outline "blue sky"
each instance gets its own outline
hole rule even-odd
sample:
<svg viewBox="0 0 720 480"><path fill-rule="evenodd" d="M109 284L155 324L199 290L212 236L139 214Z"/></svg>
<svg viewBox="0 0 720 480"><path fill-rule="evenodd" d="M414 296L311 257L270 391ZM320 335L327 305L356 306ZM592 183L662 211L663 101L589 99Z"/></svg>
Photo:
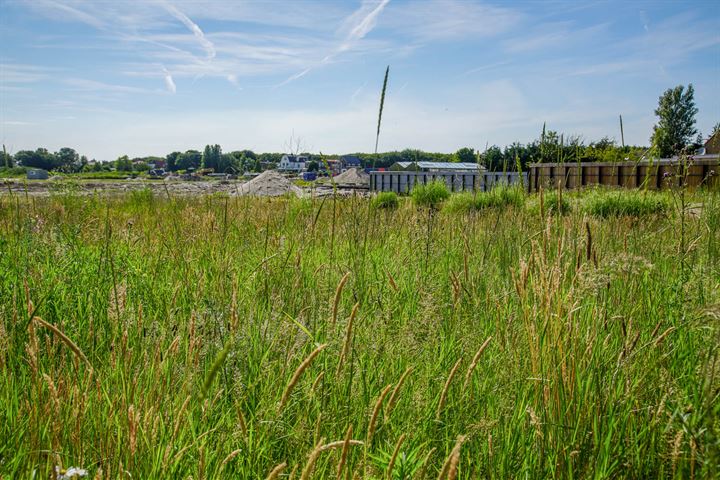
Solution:
<svg viewBox="0 0 720 480"><path fill-rule="evenodd" d="M0 139L13 151L44 146L54 151L67 145L92 158L108 160L121 155L158 155L218 143L226 150L283 151L293 137L307 151L333 153L373 150L380 88L386 64L391 67L379 150L410 148L449 152L465 146L484 149L487 144L525 143L537 138L543 126L591 141L607 135L619 139L618 115L623 114L626 143L648 144L659 94L672 85L694 83L700 130L706 135L720 118L720 3L716 1L608 1L572 2L550 1L486 2L463 0L264 1L222 0L0 0Z"/></svg>

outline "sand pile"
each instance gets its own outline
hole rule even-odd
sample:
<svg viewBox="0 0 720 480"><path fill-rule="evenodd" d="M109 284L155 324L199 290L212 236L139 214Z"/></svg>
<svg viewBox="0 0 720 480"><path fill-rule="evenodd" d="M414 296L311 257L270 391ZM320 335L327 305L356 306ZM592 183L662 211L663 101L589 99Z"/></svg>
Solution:
<svg viewBox="0 0 720 480"><path fill-rule="evenodd" d="M334 177L334 182L339 185L348 185L361 187L363 186L367 187L369 184L370 176L363 169L359 168L351 168L340 174Z"/></svg>
<svg viewBox="0 0 720 480"><path fill-rule="evenodd" d="M241 195L262 196L280 196L288 194L301 195L301 189L293 184L288 178L277 172L268 170L239 187L238 190Z"/></svg>

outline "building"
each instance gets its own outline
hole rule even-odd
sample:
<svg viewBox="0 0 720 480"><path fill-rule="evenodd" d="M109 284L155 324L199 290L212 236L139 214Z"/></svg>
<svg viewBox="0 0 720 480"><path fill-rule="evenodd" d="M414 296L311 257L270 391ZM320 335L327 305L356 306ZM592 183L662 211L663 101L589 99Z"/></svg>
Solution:
<svg viewBox="0 0 720 480"><path fill-rule="evenodd" d="M390 167L390 171L404 171L427 172L452 172L452 173L485 171L486 169L481 165L475 163L459 162L436 162L421 161L417 162L397 162Z"/></svg>
<svg viewBox="0 0 720 480"><path fill-rule="evenodd" d="M361 160L358 156L354 155L343 155L340 159L342 163L342 169L356 168L360 168L362 164Z"/></svg>
<svg viewBox="0 0 720 480"><path fill-rule="evenodd" d="M304 170L307 162L310 160L307 156L300 155L286 154L282 156L280 163L277 168L280 170L287 171L300 172Z"/></svg>
<svg viewBox="0 0 720 480"><path fill-rule="evenodd" d="M720 128L704 143L704 154L720 154Z"/></svg>

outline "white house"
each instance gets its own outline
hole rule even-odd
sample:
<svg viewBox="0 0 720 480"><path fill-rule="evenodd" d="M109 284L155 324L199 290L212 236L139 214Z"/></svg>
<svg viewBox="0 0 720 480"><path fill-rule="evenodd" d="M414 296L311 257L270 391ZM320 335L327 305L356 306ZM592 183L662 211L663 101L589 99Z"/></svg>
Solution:
<svg viewBox="0 0 720 480"><path fill-rule="evenodd" d="M299 172L305 170L305 165L309 160L307 156L287 154L282 156L280 163L278 167L279 170Z"/></svg>

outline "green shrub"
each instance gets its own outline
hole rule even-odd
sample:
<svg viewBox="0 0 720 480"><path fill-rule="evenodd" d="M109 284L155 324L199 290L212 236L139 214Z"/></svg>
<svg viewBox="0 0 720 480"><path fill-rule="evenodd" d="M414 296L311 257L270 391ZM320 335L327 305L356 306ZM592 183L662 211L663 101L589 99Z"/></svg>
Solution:
<svg viewBox="0 0 720 480"><path fill-rule="evenodd" d="M490 208L513 206L519 207L524 205L525 199L524 191L518 187L502 185L495 187L489 191L472 193L466 192L452 195L444 209L451 213L475 211Z"/></svg>
<svg viewBox="0 0 720 480"><path fill-rule="evenodd" d="M563 215L570 213L572 209L571 203L570 202L566 195L560 195L556 192L552 192L544 197L544 205L546 212L551 213L559 213Z"/></svg>
<svg viewBox="0 0 720 480"><path fill-rule="evenodd" d="M151 189L147 187L143 187L145 188L130 191L129 196L129 202L131 206L136 208L141 208L149 206L153 203L154 195Z"/></svg>
<svg viewBox="0 0 720 480"><path fill-rule="evenodd" d="M416 206L437 209L442 202L450 197L450 193L445 183L440 180L435 180L426 184L416 185L411 192L411 197Z"/></svg>
<svg viewBox="0 0 720 480"><path fill-rule="evenodd" d="M19 166L13 167L8 168L3 166L4 167L0 167L0 178L5 178L22 177L26 175L27 169L24 167Z"/></svg>
<svg viewBox="0 0 720 480"><path fill-rule="evenodd" d="M522 188L517 186L503 185L493 187L488 193L489 198L487 201L489 207L498 207L511 206L520 207L524 205L525 199L525 194Z"/></svg>
<svg viewBox="0 0 720 480"><path fill-rule="evenodd" d="M445 204L442 210L452 213L467 213L476 210L475 194L467 192L463 192L461 193L453 194Z"/></svg>
<svg viewBox="0 0 720 480"><path fill-rule="evenodd" d="M399 203L398 197L395 192L380 192L372 199L371 204L372 207L378 209L394 209L398 207Z"/></svg>
<svg viewBox="0 0 720 480"><path fill-rule="evenodd" d="M656 214L660 214L668 210L670 204L667 198L661 194L647 191L626 190L624 191L596 191L590 194L585 200L585 210L592 215L605 218L609 217L630 216L643 216Z"/></svg>

